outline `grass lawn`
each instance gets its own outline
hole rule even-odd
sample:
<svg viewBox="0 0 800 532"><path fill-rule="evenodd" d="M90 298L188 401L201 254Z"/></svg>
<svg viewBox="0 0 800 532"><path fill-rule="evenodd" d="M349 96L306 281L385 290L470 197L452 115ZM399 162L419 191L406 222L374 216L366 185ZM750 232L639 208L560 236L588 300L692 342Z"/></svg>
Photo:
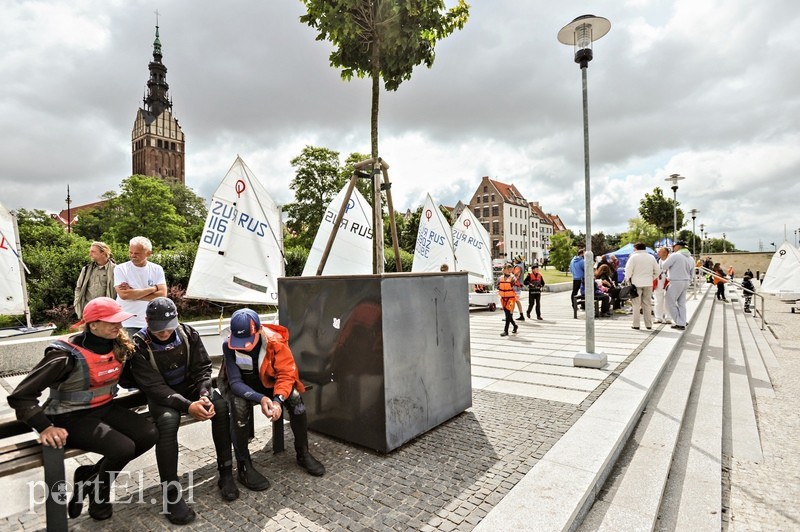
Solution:
<svg viewBox="0 0 800 532"><path fill-rule="evenodd" d="M551 266L546 269L542 268L538 269L544 278L546 284L554 284L558 283L571 282L572 278L569 272L562 272L557 270Z"/></svg>

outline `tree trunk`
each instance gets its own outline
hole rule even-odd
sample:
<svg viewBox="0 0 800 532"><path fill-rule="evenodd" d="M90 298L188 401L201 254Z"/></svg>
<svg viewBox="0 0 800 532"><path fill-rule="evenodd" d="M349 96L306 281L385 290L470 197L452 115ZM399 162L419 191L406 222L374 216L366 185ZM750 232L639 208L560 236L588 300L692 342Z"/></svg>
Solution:
<svg viewBox="0 0 800 532"><path fill-rule="evenodd" d="M373 274L381 274L384 270L384 253L381 192L380 184L382 175L378 152L378 121L380 86L380 36L376 30L375 39L372 45L371 75L372 79L371 132L371 156L374 160L372 177L373 193L373 240L374 244L373 261Z"/></svg>

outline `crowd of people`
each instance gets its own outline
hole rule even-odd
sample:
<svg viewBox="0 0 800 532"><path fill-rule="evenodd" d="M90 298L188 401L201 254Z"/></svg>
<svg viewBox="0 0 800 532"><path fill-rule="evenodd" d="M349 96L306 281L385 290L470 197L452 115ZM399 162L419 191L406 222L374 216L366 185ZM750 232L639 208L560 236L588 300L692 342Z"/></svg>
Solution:
<svg viewBox="0 0 800 532"><path fill-rule="evenodd" d="M140 236L129 241L129 261L116 265L106 244L94 241L89 250L91 262L82 269L75 288L74 307L79 320L73 327L77 333L49 344L42 359L7 398L17 417L39 433L42 445L59 448L73 447L101 455L96 464L79 466L74 472L72 497L67 506L69 517L79 516L88 497L88 514L95 520L109 519L113 513L111 490L116 477L130 461L154 447L162 487L163 513L172 524L185 525L196 519L196 513L183 499L178 470L178 433L183 415L210 422L218 474L217 485L224 501L234 501L241 495L236 481L251 491L268 490L270 481L254 467L249 448L249 433L254 406L268 419L275 422L286 412L293 433L297 464L312 476L323 476L327 470L309 451L306 408L301 395L305 390L288 343L289 331L280 325L262 324L256 311L244 307L231 315L229 336L223 344L223 360L215 388L212 384L212 363L196 329L179 321L175 303L168 298L164 268L148 260L152 253L151 240ZM652 329L654 323L670 323L673 329L684 330L687 324L686 297L690 283L704 265L711 273L707 279L717 285L717 300L726 301L724 284L734 279L733 267L724 272L719 264L696 263L682 241L676 241L671 250L660 247L657 260L641 242L635 244L620 281L618 258L612 254L603 255L596 264L586 264L584 250L580 248L568 267L573 279L572 298L586 294L585 272L590 266L594 271L593 295L600 303L600 316L609 316L623 305L624 287L632 285L633 329ZM536 262L526 271L521 261L505 264L496 285L504 315L503 337L519 332L517 321L533 318L543 320L541 295L546 283ZM117 386L139 389L146 397L152 421L112 402ZM745 312L751 312L752 273L748 270L744 277ZM524 316L520 295L527 286L529 304ZM49 388L49 398L40 406L39 397Z"/></svg>
<svg viewBox="0 0 800 532"><path fill-rule="evenodd" d="M196 329L179 321L175 303L166 297L167 285L162 267L149 261L153 244L145 237L134 237L129 244L129 261L116 265L106 244L94 241L89 252L91 262L81 271L75 290L76 334L52 342L39 362L7 398L17 417L38 432L42 446L76 448L101 455L96 464L79 466L74 472L72 496L66 507L71 519L79 516L88 497L88 514L97 521L113 516L111 489L116 477L130 461L154 447L162 489L162 512L173 525L192 523L197 515L182 497L183 490L177 473L179 455L177 435L182 415L210 422L217 463L219 492L224 501L234 501L241 495L233 474L234 456L238 481L249 490L261 491L270 487L269 481L254 467L248 447L250 422L255 405L271 422L281 419L284 409L289 416L298 465L312 476L324 476L326 467L309 452L306 411L301 395L305 390L288 343L288 330L280 326L262 324L256 312L247 308L233 312L229 338L223 343L223 362L217 380L217 390L212 384L212 363ZM115 404L113 398L118 386L138 389L145 394L151 419ZM40 406L39 398L49 388L49 398Z"/></svg>

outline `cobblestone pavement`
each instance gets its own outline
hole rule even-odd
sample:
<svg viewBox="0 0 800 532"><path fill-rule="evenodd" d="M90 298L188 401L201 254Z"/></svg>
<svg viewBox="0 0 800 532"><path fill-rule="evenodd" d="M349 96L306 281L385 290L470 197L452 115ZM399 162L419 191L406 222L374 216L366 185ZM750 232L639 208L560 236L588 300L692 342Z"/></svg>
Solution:
<svg viewBox="0 0 800 532"><path fill-rule="evenodd" d="M580 415L579 406L480 390L474 390L472 408L388 455L373 452L316 434L311 435L312 451L327 467L328 473L322 478L311 477L295 465L291 431L286 430L286 452L273 457L268 431L261 431L262 437L251 443L251 449L270 448L253 454L256 465L273 483L268 491L257 493L242 488L242 498L232 503L223 503L216 487L213 447L209 446L198 452L181 448L182 466L194 470L194 508L199 518L186 530L471 530L488 512L536 463ZM70 522L71 530L149 530L170 529L170 523L160 514L160 488L152 486L133 498L159 504L116 504L113 519L99 523L84 515ZM0 523L0 528L7 530L38 530L45 526L41 515L21 514ZM156 481L155 466L144 469L145 485L153 486Z"/></svg>
<svg viewBox="0 0 800 532"><path fill-rule="evenodd" d="M728 530L800 530L800 430L798 414L800 410L800 314L789 313L789 306L772 297L766 300L766 316L770 331L764 331L780 364L779 368L769 368L775 394L775 398L760 398L757 407L757 412L764 460L760 463L735 459L731 460L730 481L731 485Z"/></svg>

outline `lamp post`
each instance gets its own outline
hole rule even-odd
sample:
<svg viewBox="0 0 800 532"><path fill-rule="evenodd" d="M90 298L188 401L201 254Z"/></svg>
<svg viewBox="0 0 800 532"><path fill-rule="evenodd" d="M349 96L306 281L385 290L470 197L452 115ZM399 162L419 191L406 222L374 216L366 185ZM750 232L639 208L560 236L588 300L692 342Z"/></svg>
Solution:
<svg viewBox="0 0 800 532"><path fill-rule="evenodd" d="M67 209L67 232L71 234L71 208L70 206L72 202L71 198L70 193L69 185L67 185L67 195L66 199Z"/></svg>
<svg viewBox="0 0 800 532"><path fill-rule="evenodd" d="M705 224L700 223L701 235L701 255L705 254L704 253L704 230Z"/></svg>
<svg viewBox="0 0 800 532"><path fill-rule="evenodd" d="M586 334L585 352L578 352L573 359L573 366L600 368L607 364L606 354L595 353L594 316L594 286L593 255L591 247L591 204L589 150L587 70L589 62L593 59L592 43L606 35L610 31L611 24L606 18L589 15L583 15L575 19L560 30L557 36L559 43L574 46L574 61L580 65L582 80L583 123L584 151L586 237L585 266L584 273L586 318L585 322Z"/></svg>
<svg viewBox="0 0 800 532"><path fill-rule="evenodd" d="M723 232L722 236L723 238L723 253L726 253L726 233Z"/></svg>
<svg viewBox="0 0 800 532"><path fill-rule="evenodd" d="M693 208L690 212L693 224L692 233L692 255L696 257L696 247L695 243L696 239L695 228L695 222L696 216L699 212L698 210Z"/></svg>
<svg viewBox="0 0 800 532"><path fill-rule="evenodd" d="M678 181L686 178L677 174L673 174L669 177L664 180L672 183L671 188L673 192L673 244L676 240L677 230L677 201L676 197L678 188Z"/></svg>

